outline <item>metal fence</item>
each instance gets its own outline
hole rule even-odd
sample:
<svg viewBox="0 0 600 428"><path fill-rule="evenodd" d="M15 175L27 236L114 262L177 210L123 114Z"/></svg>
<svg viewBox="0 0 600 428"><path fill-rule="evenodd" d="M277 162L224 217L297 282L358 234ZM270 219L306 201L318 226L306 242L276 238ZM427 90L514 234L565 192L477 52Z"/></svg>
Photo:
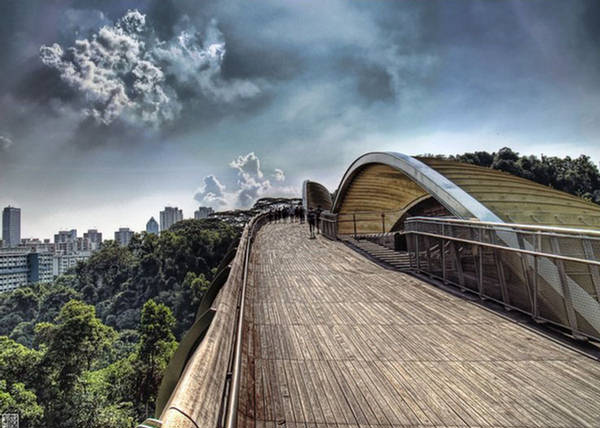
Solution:
<svg viewBox="0 0 600 428"><path fill-rule="evenodd" d="M515 309L530 315L536 320L552 323L570 330L575 337L600 339L600 232L562 228L423 217L408 218L404 226L412 269L477 294L482 298L502 303L507 309Z"/></svg>
<svg viewBox="0 0 600 428"><path fill-rule="evenodd" d="M326 211L321 214L321 229L327 238L334 239L340 234L356 236L370 234L383 234L394 226L403 212L398 210L393 211L364 211L349 213L344 213L336 214Z"/></svg>

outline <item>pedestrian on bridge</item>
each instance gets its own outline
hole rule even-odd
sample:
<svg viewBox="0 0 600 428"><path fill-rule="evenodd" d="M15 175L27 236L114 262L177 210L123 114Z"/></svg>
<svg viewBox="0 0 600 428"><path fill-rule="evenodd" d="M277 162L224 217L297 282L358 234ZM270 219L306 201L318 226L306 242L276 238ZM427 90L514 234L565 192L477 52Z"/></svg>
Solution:
<svg viewBox="0 0 600 428"><path fill-rule="evenodd" d="M308 212L308 216L307 216L309 227L310 239L316 239L315 232L316 214L314 210L310 209Z"/></svg>
<svg viewBox="0 0 600 428"><path fill-rule="evenodd" d="M315 217L316 217L315 221L317 232L318 233L320 234L321 233L320 228L320 217L323 210L322 209L320 205L319 205L315 212Z"/></svg>

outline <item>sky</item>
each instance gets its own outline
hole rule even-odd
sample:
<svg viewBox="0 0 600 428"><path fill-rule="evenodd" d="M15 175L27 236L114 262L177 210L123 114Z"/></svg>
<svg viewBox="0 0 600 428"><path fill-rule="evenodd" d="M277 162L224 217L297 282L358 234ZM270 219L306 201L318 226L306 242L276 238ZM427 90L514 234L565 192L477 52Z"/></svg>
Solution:
<svg viewBox="0 0 600 428"><path fill-rule="evenodd" d="M299 196L302 181L310 177L335 190L348 164L368 151L396 151L413 155L427 153L452 154L478 150L496 151L506 145L523 154L588 155L595 161L600 161L600 3L596 1L488 1L264 0L252 2L233 0L1 0L0 13L0 206L13 205L22 208L22 237L51 237L57 230L99 228L108 239L119 226L139 230L166 205L180 206L188 218L200 204L220 209L247 207L260 196Z"/></svg>

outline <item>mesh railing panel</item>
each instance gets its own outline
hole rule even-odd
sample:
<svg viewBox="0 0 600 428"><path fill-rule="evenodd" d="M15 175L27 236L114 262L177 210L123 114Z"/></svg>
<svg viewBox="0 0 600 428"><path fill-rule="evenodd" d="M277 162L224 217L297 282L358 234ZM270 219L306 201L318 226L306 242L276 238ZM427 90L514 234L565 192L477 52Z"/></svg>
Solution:
<svg viewBox="0 0 600 428"><path fill-rule="evenodd" d="M441 278L463 289L467 289L543 320L551 322L572 330L574 334L600 339L600 267L597 263L600 255L600 234L571 233L567 231L533 230L509 224L483 225L476 222L458 222L432 218L407 219L406 226L407 240L413 267L423 272Z"/></svg>

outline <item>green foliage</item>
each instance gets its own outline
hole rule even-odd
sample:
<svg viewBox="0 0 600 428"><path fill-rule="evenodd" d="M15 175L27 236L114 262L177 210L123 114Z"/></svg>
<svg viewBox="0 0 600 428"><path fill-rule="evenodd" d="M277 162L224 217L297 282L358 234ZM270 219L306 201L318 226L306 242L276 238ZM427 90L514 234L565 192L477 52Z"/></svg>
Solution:
<svg viewBox="0 0 600 428"><path fill-rule="evenodd" d="M135 235L128 247L120 247L115 244L109 245L98 252L86 263L79 265L77 271L75 289L80 292L86 302L94 304L102 321L118 330L138 328L142 306L149 298L165 304L177 315L176 336L180 337L193 321L194 308L190 304L182 303L180 294L185 294L193 300L198 297L185 280L189 274L209 280L212 275L211 269L217 266L230 245L238 234L238 230L222 221L211 219L202 220L185 220L176 224L168 231L164 232L159 236L148 234ZM201 289L204 283L196 283L196 288Z"/></svg>
<svg viewBox="0 0 600 428"><path fill-rule="evenodd" d="M72 377L77 377L85 370L89 370L92 366L94 359L108 348L116 338L116 332L111 328L104 325L96 316L94 307L77 300L72 300L63 306L56 320L56 324L47 326L44 339L47 349L45 356L45 362L57 369L61 382L69 383Z"/></svg>
<svg viewBox="0 0 600 428"><path fill-rule="evenodd" d="M101 321L119 331L136 330L139 326L142 306L149 298L168 306L176 316L175 335L179 338L193 322L196 308L210 282L216 267L239 232L235 227L216 219L184 220L159 236L148 234L135 235L128 247L121 247L114 243L109 243L86 262L78 264L74 274L61 276L52 284L35 284L7 293L0 293L0 335L5 335L27 346L34 346L34 328L36 324L53 321L64 304L73 299L81 300L95 306L97 314Z"/></svg>
<svg viewBox="0 0 600 428"><path fill-rule="evenodd" d="M34 339L34 328L37 323L51 321L57 316L62 306L70 300L80 298L80 294L68 285L73 278L67 277L60 277L55 284L34 284L26 287L22 287L7 293L0 293L0 335L6 335L22 344L32 347Z"/></svg>
<svg viewBox="0 0 600 428"><path fill-rule="evenodd" d="M172 331L175 324L175 320L170 309L163 304L156 304L153 300L149 300L143 307L141 320L139 345L133 361L135 389L137 393L136 400L139 404L137 411L138 416L148 417L156 399L163 373L177 345Z"/></svg>
<svg viewBox="0 0 600 428"><path fill-rule="evenodd" d="M5 336L0 336L0 379L5 381L10 385L21 382L29 386L34 385L37 377L37 368L42 356L41 352L30 349L12 340Z"/></svg>
<svg viewBox="0 0 600 428"><path fill-rule="evenodd" d="M18 413L21 426L34 428L41 426L41 422L43 417L43 408L39 405L35 393L27 389L23 383L15 383L9 386L5 380L0 380L0 414L9 413Z"/></svg>
<svg viewBox="0 0 600 428"><path fill-rule="evenodd" d="M23 426L108 428L129 427L151 415L163 373L177 345L176 339L193 323L196 310L221 259L240 230L216 219L182 221L159 236L145 234L135 235L128 247L109 244L92 256L87 262L79 264L72 274L59 277L53 284L35 284L0 295L0 407L13 409L22 415Z"/></svg>

